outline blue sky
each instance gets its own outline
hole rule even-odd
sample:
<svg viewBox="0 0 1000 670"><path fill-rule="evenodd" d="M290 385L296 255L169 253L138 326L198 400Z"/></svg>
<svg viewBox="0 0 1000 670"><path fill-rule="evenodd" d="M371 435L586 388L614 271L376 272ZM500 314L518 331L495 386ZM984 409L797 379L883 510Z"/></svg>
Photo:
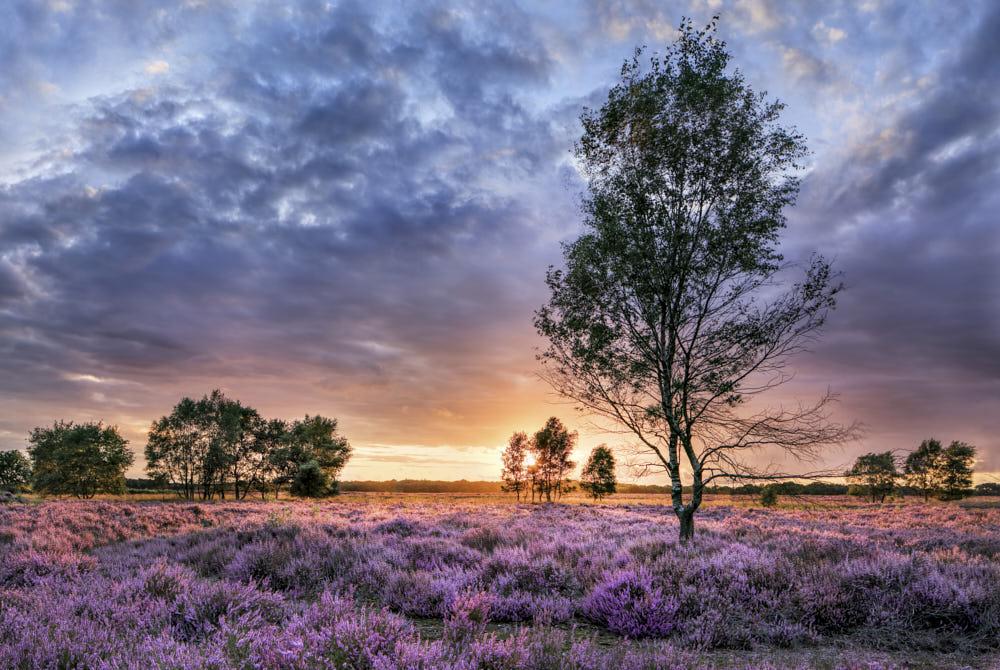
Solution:
<svg viewBox="0 0 1000 670"><path fill-rule="evenodd" d="M1000 7L993 3L715 1L551 3L253 2L5 2L0 13L0 448L20 448L29 429L57 418L116 422L141 451L145 428L183 395L203 394L216 386L274 416L336 415L358 450L344 477L495 477L500 446L512 430L532 430L554 412L582 430L584 446L621 438L596 434L537 380L531 313L545 300L544 268L559 261L559 243L578 232L581 183L570 155L583 105L598 105L636 45L655 51L670 43L682 15L701 23L721 14L720 32L751 85L787 102L786 120L805 133L812 151L798 205L790 212L783 250L794 260L818 251L835 260L849 288L822 341L794 362L799 374L778 400L815 396L830 387L841 395L840 413L867 424L865 441L830 454L829 464L845 463L862 450L910 448L928 436L979 444L983 471L1000 471L1000 225Z"/></svg>

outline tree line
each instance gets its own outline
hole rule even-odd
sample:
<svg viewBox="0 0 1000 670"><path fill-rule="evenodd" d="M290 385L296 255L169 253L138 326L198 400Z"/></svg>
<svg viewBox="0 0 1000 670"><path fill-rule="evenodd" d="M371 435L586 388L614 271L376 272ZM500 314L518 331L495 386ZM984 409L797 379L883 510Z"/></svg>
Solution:
<svg viewBox="0 0 1000 670"><path fill-rule="evenodd" d="M317 415L293 421L265 418L256 410L215 390L197 400L185 396L170 413L151 423L145 448L146 470L154 486L171 490L183 499L244 499L251 493L276 496L283 487L296 496L316 497L338 493L339 475L353 452L347 439L338 433L338 420ZM80 423L57 421L50 427L33 429L28 438L27 458L21 451L0 452L0 489L17 492L29 489L37 493L92 498L98 493L121 494L127 492L126 470L134 463L134 454L117 427L97 422Z"/></svg>
<svg viewBox="0 0 1000 670"><path fill-rule="evenodd" d="M964 442L954 441L946 448L937 440L932 438L923 441L915 451L909 453L902 461L891 451L863 454L844 475L855 493L866 495L873 502L882 502L896 491L902 482L928 500L933 496L945 500L959 498L972 492L973 467L977 448ZM983 487L983 494L988 495L992 488L987 485Z"/></svg>
<svg viewBox="0 0 1000 670"><path fill-rule="evenodd" d="M515 432L511 437L502 455L503 467L501 472L502 490L515 493L517 501L521 501L522 492L534 502L536 498L548 502L559 499L573 488L570 476L576 464L571 458L578 436L576 432L570 432L557 417L550 417L542 427L530 437L525 432ZM591 453L583 469L580 480L580 487L596 500L615 493L617 487L614 455L605 445L598 445Z"/></svg>

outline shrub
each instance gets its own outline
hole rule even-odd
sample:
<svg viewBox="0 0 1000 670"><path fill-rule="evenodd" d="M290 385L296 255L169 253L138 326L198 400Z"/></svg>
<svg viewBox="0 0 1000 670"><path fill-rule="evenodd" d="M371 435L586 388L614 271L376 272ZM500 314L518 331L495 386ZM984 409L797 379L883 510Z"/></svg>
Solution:
<svg viewBox="0 0 1000 670"><path fill-rule="evenodd" d="M310 460L298 467L290 488L292 494L301 497L320 497L330 493L329 478L316 460Z"/></svg>
<svg viewBox="0 0 1000 670"><path fill-rule="evenodd" d="M654 585L649 571L643 567L636 569L622 569L607 574L602 582L596 586L583 605L583 610L587 617L605 626L613 632L632 638L663 637L672 632L677 626L678 603L676 599L665 596L660 588Z"/></svg>

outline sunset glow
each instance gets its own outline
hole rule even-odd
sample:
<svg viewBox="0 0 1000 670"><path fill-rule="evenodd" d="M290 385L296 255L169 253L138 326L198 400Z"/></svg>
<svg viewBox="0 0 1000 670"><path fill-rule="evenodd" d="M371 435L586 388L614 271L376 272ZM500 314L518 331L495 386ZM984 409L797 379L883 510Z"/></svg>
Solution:
<svg viewBox="0 0 1000 670"><path fill-rule="evenodd" d="M821 338L793 361L795 380L774 399L791 404L831 390L839 396L837 418L864 423L864 439L829 452L821 466L842 467L867 450L912 449L929 435L978 446L977 483L1000 477L1000 96L1000 5L986 2L866 2L851 10L827 3L689 0L658 3L496 3L472 9L448 4L285 3L127 3L111 12L84 3L18 3L1 10L4 56L0 84L0 449L23 449L30 429L59 419L116 423L139 455L129 474L141 475L146 430L180 399L220 389L272 417L294 419L308 413L335 417L355 450L343 479L498 479L501 450L512 431L534 432L553 414L580 433L577 462L598 443L627 448L628 436L603 431L540 381L533 314L546 300L545 269L561 262L560 244L580 234L582 178L571 155L584 106L598 106L636 45L658 49L673 39L681 15L702 23L720 13L720 31L750 83L787 103L786 119L806 136L810 150L798 205L789 210L782 252L798 263L817 251L834 260L848 287Z"/></svg>

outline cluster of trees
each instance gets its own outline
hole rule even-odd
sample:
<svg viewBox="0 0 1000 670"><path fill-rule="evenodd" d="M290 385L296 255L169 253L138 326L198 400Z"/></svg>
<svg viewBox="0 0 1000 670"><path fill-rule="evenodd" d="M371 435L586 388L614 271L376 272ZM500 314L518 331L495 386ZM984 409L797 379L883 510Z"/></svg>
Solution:
<svg viewBox="0 0 1000 670"><path fill-rule="evenodd" d="M501 476L505 491L514 492L520 501L522 491L529 491L533 502L536 496L549 502L560 497L570 489L568 478L575 465L571 456L578 437L575 432L570 432L557 417L551 417L530 439L525 432L517 432L512 435L503 454L503 468ZM528 462L529 455L533 462Z"/></svg>
<svg viewBox="0 0 1000 670"><path fill-rule="evenodd" d="M901 463L892 451L865 454L859 457L845 476L855 492L869 497L872 502L882 502L896 491L901 481L916 490L927 500L932 496L944 499L956 499L971 492L973 471L976 451L975 447L960 441L954 441L946 448L937 439L927 439Z"/></svg>
<svg viewBox="0 0 1000 670"><path fill-rule="evenodd" d="M503 491L515 493L519 502L523 491L529 493L533 502L536 498L550 502L571 491L572 487L569 477L576 465L571 456L578 438L577 433L569 431L557 417L550 417L539 431L530 437L525 432L515 432L511 437L502 455L503 465L501 476ZM605 445L600 445L593 450L584 468L580 486L596 500L616 492L615 464L614 456Z"/></svg>
<svg viewBox="0 0 1000 670"><path fill-rule="evenodd" d="M81 498L91 498L98 493L124 493L126 489L125 471L132 464L134 456L128 447L128 441L122 437L115 426L106 426L99 422L79 423L56 421L51 428L34 428L28 438L28 456L17 450L0 452L0 491L15 493L31 490L40 494L71 495Z"/></svg>
<svg viewBox="0 0 1000 670"><path fill-rule="evenodd" d="M117 427L98 422L80 423L57 421L49 428L34 428L28 439L28 459L20 450L0 452L0 490L16 493L30 489L37 493L91 498L99 493L124 494L130 483L144 489L168 489L187 499L226 498L229 491L235 499L244 499L250 492L260 492L262 498L286 485L294 495L314 497L337 493L339 476L351 453L350 443L337 432L337 420L315 415L291 422L263 418L258 411L215 391L199 400L184 397L169 414L152 423L145 451L149 480L126 480L125 473L135 458Z"/></svg>
<svg viewBox="0 0 1000 670"><path fill-rule="evenodd" d="M145 451L148 475L172 487L181 497L211 499L217 495L225 500L228 490L236 500L242 499L252 492L259 492L262 497L287 485L294 495L314 497L337 493L340 473L352 453L347 439L337 434L337 419L308 415L303 419L290 422L279 419L266 419L256 410L216 390L198 400L183 398L168 415L152 423Z"/></svg>
<svg viewBox="0 0 1000 670"><path fill-rule="evenodd" d="M124 493L126 489L125 472L135 459L126 439L121 436L116 426L106 426L98 422L76 424L69 422L58 421L50 428L35 428L30 435L28 451L32 462L32 487L35 492L58 495L72 495L82 498L91 498L99 492Z"/></svg>

